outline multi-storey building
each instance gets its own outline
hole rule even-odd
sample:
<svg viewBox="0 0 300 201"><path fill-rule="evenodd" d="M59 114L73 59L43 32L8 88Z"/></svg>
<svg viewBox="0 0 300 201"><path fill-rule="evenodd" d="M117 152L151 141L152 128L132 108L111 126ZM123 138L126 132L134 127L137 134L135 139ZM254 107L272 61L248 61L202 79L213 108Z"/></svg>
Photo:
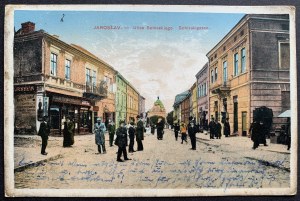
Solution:
<svg viewBox="0 0 300 201"><path fill-rule="evenodd" d="M195 82L190 89L191 96L190 97L190 107L189 107L190 109L189 116L192 117L196 118L196 123L197 121L197 93L196 82Z"/></svg>
<svg viewBox="0 0 300 201"><path fill-rule="evenodd" d="M290 64L289 57L290 53L289 46L289 20L288 15L270 15L252 14L250 15L245 15L221 41L212 49L208 52L207 56L209 60L209 68L210 92L209 96L210 108L210 114L219 120L221 117L228 117L233 133L245 136L253 119L253 109L264 106L273 110L273 116L275 117L281 112L290 107L289 95L290 91L289 78L289 70ZM277 123L274 117L273 122Z"/></svg>
<svg viewBox="0 0 300 201"><path fill-rule="evenodd" d="M181 103L181 121L182 121L187 124L189 123L190 111L190 99L191 93L189 89L188 92L188 93Z"/></svg>
<svg viewBox="0 0 300 201"><path fill-rule="evenodd" d="M139 95L139 104L138 111L139 109L138 114L143 118L147 117L146 116L145 109L145 98L143 96Z"/></svg>
<svg viewBox="0 0 300 201"><path fill-rule="evenodd" d="M122 121L126 121L127 119L127 82L125 78L118 72L116 76L116 82L117 86L116 99L115 103L116 105L116 126L119 127L119 123L122 119Z"/></svg>
<svg viewBox="0 0 300 201"><path fill-rule="evenodd" d="M139 110L138 111L139 101L139 94L137 90L128 82L127 83L127 113L126 118L127 123L132 121L136 122L136 118L138 114Z"/></svg>
<svg viewBox="0 0 300 201"><path fill-rule="evenodd" d="M15 129L16 133L35 133L38 129L43 116L50 116L51 133L62 134L63 123L67 115L75 122L75 131L78 133L91 132L93 128L93 122L94 116L102 116L100 101L108 97L107 90L107 82L103 73L104 69L114 72L113 68L98 58L77 45L70 45L62 41L56 36L51 35L41 30L35 32L35 24L31 22L22 23L22 28L15 33L14 44L14 80L15 94L14 98L15 108Z"/></svg>
<svg viewBox="0 0 300 201"><path fill-rule="evenodd" d="M199 123L201 127L207 123L209 114L208 115L209 109L208 111L209 106L208 95L208 90L209 86L208 77L208 63L206 63L196 75L197 82L196 80L197 86L197 94L198 116L197 120Z"/></svg>
<svg viewBox="0 0 300 201"><path fill-rule="evenodd" d="M179 120L180 122L182 121L181 117L182 117L181 113L182 109L181 107L182 105L182 101L189 95L189 91L188 90L186 91L176 95L173 106L174 110L173 115L174 120Z"/></svg>

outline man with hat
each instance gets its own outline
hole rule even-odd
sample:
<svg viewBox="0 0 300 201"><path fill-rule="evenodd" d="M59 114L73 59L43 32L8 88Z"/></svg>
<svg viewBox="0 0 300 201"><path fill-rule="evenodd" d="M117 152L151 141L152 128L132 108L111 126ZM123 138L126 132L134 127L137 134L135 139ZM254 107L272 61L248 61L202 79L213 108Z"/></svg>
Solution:
<svg viewBox="0 0 300 201"><path fill-rule="evenodd" d="M41 136L42 140L41 154L43 155L47 155L47 152L45 151L47 146L48 138L48 137L50 133L50 127L47 121L48 121L48 117L44 115L43 120L40 125L39 132L38 130L38 135Z"/></svg>
<svg viewBox="0 0 300 201"><path fill-rule="evenodd" d="M105 145L105 137L104 133L106 130L105 124L103 123L101 118L99 116L97 119L97 124L96 122L94 130L95 134L95 142L98 146L98 152L101 153L103 150L103 154L107 153L106 152ZM102 147L102 151L101 150Z"/></svg>
<svg viewBox="0 0 300 201"><path fill-rule="evenodd" d="M143 122L139 115L136 116L137 120L136 135L137 147L137 151L143 151L143 145L142 140L144 140L144 130L145 130Z"/></svg>
<svg viewBox="0 0 300 201"><path fill-rule="evenodd" d="M113 146L113 141L115 133L115 126L114 122L110 119L109 118L108 130L109 136L109 140L110 146Z"/></svg>
<svg viewBox="0 0 300 201"><path fill-rule="evenodd" d="M214 117L212 117L210 123L209 124L210 138L210 139L214 139L215 133L216 127L215 129L216 125L214 119Z"/></svg>
<svg viewBox="0 0 300 201"><path fill-rule="evenodd" d="M127 138L127 130L124 121L120 121L120 127L117 129L116 134L117 136L115 144L118 146L117 159L118 162L124 162L121 158L122 152L123 154L124 160L132 160L128 158L127 155L126 147L128 143Z"/></svg>

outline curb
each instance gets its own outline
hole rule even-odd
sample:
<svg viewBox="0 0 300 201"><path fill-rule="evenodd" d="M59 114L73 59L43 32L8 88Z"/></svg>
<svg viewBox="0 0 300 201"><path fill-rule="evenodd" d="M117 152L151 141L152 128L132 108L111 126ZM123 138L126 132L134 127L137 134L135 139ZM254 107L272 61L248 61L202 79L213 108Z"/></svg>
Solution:
<svg viewBox="0 0 300 201"><path fill-rule="evenodd" d="M26 165L21 166L14 168L14 173L19 172L21 172L31 167L36 167L44 163L45 162L46 162L58 159L63 157L63 155L62 154L58 154L58 155L53 156L42 160L26 164Z"/></svg>

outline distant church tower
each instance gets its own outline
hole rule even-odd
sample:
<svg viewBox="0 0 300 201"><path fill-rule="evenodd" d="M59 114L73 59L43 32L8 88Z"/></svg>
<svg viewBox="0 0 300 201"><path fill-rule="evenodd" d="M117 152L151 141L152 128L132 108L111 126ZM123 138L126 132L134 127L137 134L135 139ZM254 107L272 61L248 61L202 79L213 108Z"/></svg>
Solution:
<svg viewBox="0 0 300 201"><path fill-rule="evenodd" d="M165 118L166 118L167 115L166 110L162 102L159 98L159 96L158 96L156 101L154 103L153 107L149 110L148 117L157 116L161 116Z"/></svg>

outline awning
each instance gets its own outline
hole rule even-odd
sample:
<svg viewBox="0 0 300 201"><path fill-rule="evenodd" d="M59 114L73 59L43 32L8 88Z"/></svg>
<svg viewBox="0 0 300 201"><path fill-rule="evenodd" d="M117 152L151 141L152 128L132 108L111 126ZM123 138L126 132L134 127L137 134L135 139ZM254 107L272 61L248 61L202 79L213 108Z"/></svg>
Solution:
<svg viewBox="0 0 300 201"><path fill-rule="evenodd" d="M291 113L290 110L286 110L285 112L281 113L278 117L284 118L291 117Z"/></svg>

